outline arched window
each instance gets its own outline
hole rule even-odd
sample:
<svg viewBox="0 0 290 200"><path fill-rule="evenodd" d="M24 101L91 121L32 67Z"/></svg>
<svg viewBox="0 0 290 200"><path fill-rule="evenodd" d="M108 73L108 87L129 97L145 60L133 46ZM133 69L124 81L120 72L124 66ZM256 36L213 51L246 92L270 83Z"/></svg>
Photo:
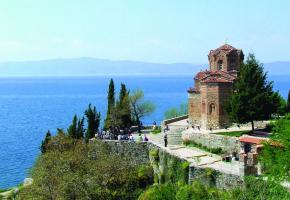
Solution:
<svg viewBox="0 0 290 200"><path fill-rule="evenodd" d="M223 68L222 63L223 65L223 61L221 60L219 60L218 63L218 70L222 70Z"/></svg>
<svg viewBox="0 0 290 200"><path fill-rule="evenodd" d="M211 103L209 106L209 114L214 114L216 109L216 107L214 103Z"/></svg>
<svg viewBox="0 0 290 200"><path fill-rule="evenodd" d="M236 61L235 57L232 57L230 60L230 69L228 70L235 70L236 68Z"/></svg>

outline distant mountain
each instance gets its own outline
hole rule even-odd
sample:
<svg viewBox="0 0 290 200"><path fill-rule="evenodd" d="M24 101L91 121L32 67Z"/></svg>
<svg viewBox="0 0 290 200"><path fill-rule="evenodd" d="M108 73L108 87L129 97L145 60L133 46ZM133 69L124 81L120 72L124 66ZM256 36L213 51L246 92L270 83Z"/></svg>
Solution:
<svg viewBox="0 0 290 200"><path fill-rule="evenodd" d="M145 62L129 61L115 61L102 59L88 58L77 58L75 59L59 59L38 61L16 62L10 62L0 63L0 76L50 76L125 76L141 75L148 76L158 76L187 75L193 75L202 69L206 69L208 65L204 64L199 65L197 64L181 63L165 64ZM290 75L290 61L288 62L280 62L266 63L264 66L267 71L269 71L269 75Z"/></svg>

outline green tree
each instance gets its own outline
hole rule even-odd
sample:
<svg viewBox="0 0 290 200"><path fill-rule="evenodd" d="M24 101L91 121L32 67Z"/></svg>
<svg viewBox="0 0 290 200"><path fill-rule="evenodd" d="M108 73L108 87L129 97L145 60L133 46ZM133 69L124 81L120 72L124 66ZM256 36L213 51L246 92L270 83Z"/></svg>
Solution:
<svg viewBox="0 0 290 200"><path fill-rule="evenodd" d="M166 111L164 115L165 115L165 119L168 119L184 115L188 114L188 107L186 103L182 103L179 107L180 108L173 107L175 108L170 108L170 109Z"/></svg>
<svg viewBox="0 0 290 200"><path fill-rule="evenodd" d="M287 104L287 108L286 109L287 113L290 113L290 89L288 92Z"/></svg>
<svg viewBox="0 0 290 200"><path fill-rule="evenodd" d="M107 102L108 100L107 111L107 115L105 121L105 129L109 129L111 127L112 119L112 118L116 118L113 116L115 113L115 88L113 79L110 79L109 87L108 91Z"/></svg>
<svg viewBox="0 0 290 200"><path fill-rule="evenodd" d="M267 180L266 180L261 177L253 177L249 176L244 178L244 187L237 187L230 191L230 198L227 199L244 200L274 200L278 199L283 200L290 199L290 195L289 191L278 183L269 179Z"/></svg>
<svg viewBox="0 0 290 200"><path fill-rule="evenodd" d="M77 132L76 130L77 134L77 139L79 139L83 138L85 133L84 122L84 117L80 118L82 119L78 119L77 126Z"/></svg>
<svg viewBox="0 0 290 200"><path fill-rule="evenodd" d="M85 133L84 124L84 117L80 119L78 119L76 115L74 115L72 123L67 130L68 134L71 138L78 139L79 139L83 138Z"/></svg>
<svg viewBox="0 0 290 200"><path fill-rule="evenodd" d="M131 113L129 97L129 91L127 91L125 84L121 84L121 87L119 95L119 99L117 103L116 104L117 113L119 114L120 122L120 126L123 128L131 126Z"/></svg>
<svg viewBox="0 0 290 200"><path fill-rule="evenodd" d="M133 120L135 121L138 127L138 131L141 132L141 119L146 116L150 115L155 109L155 105L152 102L148 101L144 101L144 94L142 90L134 90L130 96L129 95L131 111Z"/></svg>
<svg viewBox="0 0 290 200"><path fill-rule="evenodd" d="M46 152L48 143L51 139L51 134L49 130L47 132L44 140L42 140L40 149L41 151L41 153L45 153Z"/></svg>
<svg viewBox="0 0 290 200"><path fill-rule="evenodd" d="M74 115L72 122L72 123L67 130L68 134L71 138L75 138L76 140L77 136L77 129L78 123L77 125L78 120L76 115Z"/></svg>
<svg viewBox="0 0 290 200"><path fill-rule="evenodd" d="M23 187L19 194L19 199L47 199L51 200L64 199L68 199L72 200L81 199L116 200L114 199L125 200L136 200L143 189L153 182L153 169L146 167L139 168L134 161L128 159L125 155L121 157L116 154L110 152L105 144L97 141L93 144L84 143L80 140L75 140L61 132L52 138L47 151L45 154L40 155L31 171L31 175L33 179L33 184L27 187Z"/></svg>
<svg viewBox="0 0 290 200"><path fill-rule="evenodd" d="M279 116L284 116L287 112L287 104L285 100L278 92L274 92L272 96L272 101L275 108L276 108L278 109L274 112Z"/></svg>
<svg viewBox="0 0 290 200"><path fill-rule="evenodd" d="M276 99L274 93L272 89L272 82L267 82L267 73L263 73L263 66L258 62L253 54L249 54L245 63L241 66L236 83L234 85L234 91L227 106L227 111L230 117L236 122L241 123L251 122L252 126L252 130L254 130L254 120L262 120L269 119L273 113L276 113L278 109Z"/></svg>
<svg viewBox="0 0 290 200"><path fill-rule="evenodd" d="M275 178L275 179L284 180L290 181L290 156L289 158L290 152L290 113L284 117L278 120L274 124L274 126L272 131L273 133L269 142L265 144L261 155L261 159L263 166L265 174L269 175Z"/></svg>
<svg viewBox="0 0 290 200"><path fill-rule="evenodd" d="M89 106L87 110L85 111L85 115L87 119L87 128L85 136L86 141L94 137L98 130L100 122L100 112L98 112L97 113L95 105L92 109L91 104L89 104Z"/></svg>

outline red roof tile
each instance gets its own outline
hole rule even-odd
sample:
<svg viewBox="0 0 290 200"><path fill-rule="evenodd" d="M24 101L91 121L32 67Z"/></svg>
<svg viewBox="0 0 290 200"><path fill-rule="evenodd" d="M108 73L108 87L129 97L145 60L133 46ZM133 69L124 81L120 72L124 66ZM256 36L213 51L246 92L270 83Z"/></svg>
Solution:
<svg viewBox="0 0 290 200"><path fill-rule="evenodd" d="M199 80L205 77L206 76L206 72L208 71L202 71L198 72L195 76L194 79L198 79Z"/></svg>
<svg viewBox="0 0 290 200"><path fill-rule="evenodd" d="M232 83L236 78L236 76L224 71L219 70L217 71L206 71L200 72L196 75L195 79L197 79L201 81L203 83L215 82L216 83Z"/></svg>
<svg viewBox="0 0 290 200"><path fill-rule="evenodd" d="M229 51L237 49L236 48L228 44L225 44L216 49L216 50L220 50Z"/></svg>
<svg viewBox="0 0 290 200"><path fill-rule="evenodd" d="M248 143L256 144L260 144L265 141L267 140L265 138L261 138L249 137L245 136L247 137L243 137L239 138L240 143L241 142Z"/></svg>
<svg viewBox="0 0 290 200"><path fill-rule="evenodd" d="M236 48L228 44L225 44L223 45L218 48L214 50L212 50L211 49L210 54L216 54L220 52L221 51L226 52L226 54L227 54L234 50L238 50Z"/></svg>
<svg viewBox="0 0 290 200"><path fill-rule="evenodd" d="M211 76L207 77L203 80L201 81L204 83L232 83L232 81L227 79L223 77L220 77Z"/></svg>

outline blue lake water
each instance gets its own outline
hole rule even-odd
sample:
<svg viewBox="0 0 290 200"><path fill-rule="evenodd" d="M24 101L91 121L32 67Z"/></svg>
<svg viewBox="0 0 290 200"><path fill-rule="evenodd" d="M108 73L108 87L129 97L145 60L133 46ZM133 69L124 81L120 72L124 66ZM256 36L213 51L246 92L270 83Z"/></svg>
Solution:
<svg viewBox="0 0 290 200"><path fill-rule="evenodd" d="M71 121L74 114L82 115L89 103L95 105L102 115L102 119L104 119L106 108L106 103L107 89L110 77L77 77L72 78L0 78L0 188L5 188L17 185L22 182L27 175L27 171L33 164L39 152L39 147L40 143L48 129L55 133L56 128L67 128ZM169 108L179 105L187 100L187 94L186 90L193 85L193 80L191 76L185 77L115 77L116 92L119 92L120 82L125 83L128 88L132 90L139 88L143 90L145 94L145 98L155 103L156 107L155 111L151 116L144 119L142 124L150 124L154 121L160 122L163 118L164 112ZM290 77L281 76L269 78L276 81L274 85L275 90L279 90L282 96L286 98L290 85Z"/></svg>

